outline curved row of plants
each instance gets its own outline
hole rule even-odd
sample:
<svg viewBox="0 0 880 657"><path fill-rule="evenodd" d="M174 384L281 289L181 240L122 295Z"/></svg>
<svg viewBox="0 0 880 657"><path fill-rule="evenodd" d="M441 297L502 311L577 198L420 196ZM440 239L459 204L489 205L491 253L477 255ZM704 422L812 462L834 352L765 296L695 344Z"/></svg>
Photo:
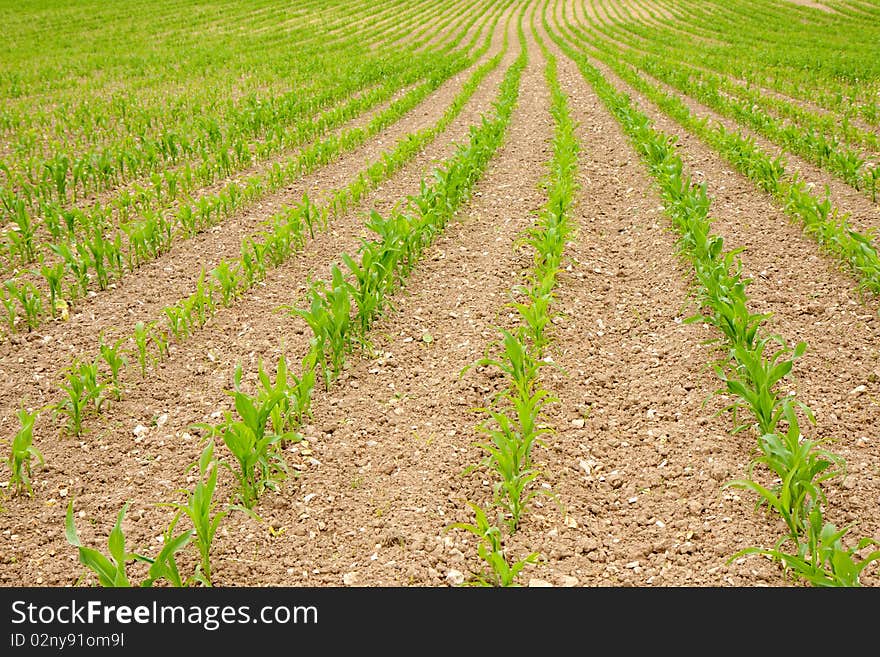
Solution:
<svg viewBox="0 0 880 657"><path fill-rule="evenodd" d="M666 10L675 15L674 19L656 18L660 22L669 25L669 29L648 28L636 21L620 23L622 29L643 40L660 42L670 55L743 80L754 86L766 87L795 99L811 103L848 117L857 117L876 127L880 125L880 107L874 94L878 77L876 67L869 53L876 48L876 25L864 15L847 17L808 10L809 18L802 21L791 20L800 8L765 2L737 2L731 3L678 3ZM701 43L701 48L688 48L686 43ZM809 47L794 45L809 42Z"/></svg>
<svg viewBox="0 0 880 657"><path fill-rule="evenodd" d="M788 115L798 117L795 123L783 121L760 107L768 97L756 91L743 88L720 76L691 67L680 61L647 53L641 55L600 38L596 31L590 29L591 43L601 50L662 82L697 100L723 115L751 128L781 147L825 169L858 191L864 192L876 202L880 175L880 163L867 160L864 152L847 144L836 127L836 122L826 116L825 122L813 113L803 110L796 111L794 105L777 101L775 107L789 107ZM849 125L846 133L862 143L867 142L880 151L880 136Z"/></svg>

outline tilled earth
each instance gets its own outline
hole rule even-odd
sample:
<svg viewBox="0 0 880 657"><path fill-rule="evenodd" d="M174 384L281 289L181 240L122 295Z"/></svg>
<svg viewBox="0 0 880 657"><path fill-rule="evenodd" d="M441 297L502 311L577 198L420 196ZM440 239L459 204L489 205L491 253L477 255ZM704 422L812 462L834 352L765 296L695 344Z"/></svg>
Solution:
<svg viewBox="0 0 880 657"><path fill-rule="evenodd" d="M676 255L675 239L650 176L616 122L578 70L544 31L538 13L534 20L538 35L557 59L560 85L569 98L581 148L574 219L578 233L566 247L566 266L559 279L550 353L554 365L543 368L544 381L559 401L549 406L546 421L553 430L534 452L545 496L536 497L517 534L504 539L510 559L538 552L541 559L520 575L523 584L566 586L790 586L778 565L758 556L727 561L745 546L770 546L782 533L781 521L755 510L752 496L723 484L744 474L756 444L753 434L735 434L713 371L710 328L682 320L693 313L689 271ZM493 368L471 367L516 320L507 304L532 262L519 240L547 200L543 184L552 151L553 123L544 57L531 30L528 10L523 23L529 59L505 142L453 222L419 262L388 313L373 327L371 351L355 355L329 391L317 388L304 441L285 450L292 476L260 499L257 519L234 511L223 521L211 557L217 586L443 586L457 584L480 568L473 536L448 525L473 518L465 501L488 505L491 499L490 474L480 469L478 412L504 384ZM234 368L241 364L245 387L254 385L259 362L271 367L282 353L295 365L307 351L309 328L282 308L300 302L310 278L326 277L341 253L356 251L370 208L384 214L419 190L420 180L467 138L468 127L490 110L502 78L520 50L516 6L501 16L486 59L500 51L506 25L509 49L449 128L410 163L307 244L306 248L186 340L171 343L170 357L143 378L131 366L124 399L88 421L82 438L62 435L60 421L42 421L34 438L47 462L34 472L34 497L6 498L0 517L0 584L65 586L90 581L64 534L64 512L72 498L82 542L101 549L123 503L131 503L123 525L131 549L154 555L174 511L160 503L182 499L178 489L190 487L201 445L193 423L214 422L230 407ZM855 284L756 187L636 93L636 104L677 141L686 168L709 187L715 228L729 248L741 245L753 310L772 313L767 329L809 344L790 385L818 416L814 434L828 438L850 467L846 478L829 486L828 515L841 525L859 520L858 535L880 536L880 468L875 431L880 384L876 301L859 298ZM76 354L95 352L100 331L123 333L191 291L202 269L237 251L241 239L277 208L346 183L403 135L436 122L468 76L465 70L368 144L215 229L183 243L124 283L81 304L68 323L55 323L1 346L3 429L11 435L20 399L37 406L55 401L60 373ZM877 225L876 206L840 191L864 224ZM802 166L803 176L842 189L815 167ZM232 479L223 470L217 497L231 497ZM180 560L184 573L196 565L192 547ZM862 578L866 585L880 584L876 567ZM633 92L597 62L617 88Z"/></svg>

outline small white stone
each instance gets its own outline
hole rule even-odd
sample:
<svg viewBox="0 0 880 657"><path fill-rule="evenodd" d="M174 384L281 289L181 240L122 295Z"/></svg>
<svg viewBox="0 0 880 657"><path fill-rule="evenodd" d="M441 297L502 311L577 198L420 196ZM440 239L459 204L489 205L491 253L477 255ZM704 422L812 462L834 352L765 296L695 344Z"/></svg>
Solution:
<svg viewBox="0 0 880 657"><path fill-rule="evenodd" d="M148 428L142 424L137 424L133 430L133 434L137 437L141 438L149 432Z"/></svg>
<svg viewBox="0 0 880 657"><path fill-rule="evenodd" d="M357 583L358 574L355 572L351 572L343 574L343 581L344 585L349 586L355 586Z"/></svg>
<svg viewBox="0 0 880 657"><path fill-rule="evenodd" d="M460 571L455 569L452 569L447 572L446 577L446 581L450 584L456 586L462 584L464 581L464 575Z"/></svg>
<svg viewBox="0 0 880 657"><path fill-rule="evenodd" d="M533 587L553 587L554 585L550 582L541 579L535 578L531 578L528 583L528 587L532 588Z"/></svg>

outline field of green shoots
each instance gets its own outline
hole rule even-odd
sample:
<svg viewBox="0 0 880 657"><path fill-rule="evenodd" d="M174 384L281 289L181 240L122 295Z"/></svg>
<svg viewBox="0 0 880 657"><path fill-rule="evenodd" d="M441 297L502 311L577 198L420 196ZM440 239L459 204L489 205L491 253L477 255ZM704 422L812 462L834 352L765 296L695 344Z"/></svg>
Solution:
<svg viewBox="0 0 880 657"><path fill-rule="evenodd" d="M880 255L880 0L692 0L241 0L73 1L0 0L0 270L0 450L0 586L879 586L880 580Z"/></svg>

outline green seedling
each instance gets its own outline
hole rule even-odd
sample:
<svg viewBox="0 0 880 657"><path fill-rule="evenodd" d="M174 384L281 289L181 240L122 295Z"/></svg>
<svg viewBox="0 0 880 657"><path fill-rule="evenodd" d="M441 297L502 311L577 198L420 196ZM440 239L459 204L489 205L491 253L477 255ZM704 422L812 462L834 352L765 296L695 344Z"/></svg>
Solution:
<svg viewBox="0 0 880 657"><path fill-rule="evenodd" d="M0 304L1 302L6 313L4 318L10 333L16 333L17 307L16 298L7 294L6 287L0 289Z"/></svg>
<svg viewBox="0 0 880 657"><path fill-rule="evenodd" d="M280 395L279 402L273 407L269 417L274 433L281 436L281 443L298 442L301 438L296 433L296 428L301 424L303 417L309 406L311 390L314 384L314 367L304 369L302 377L298 378L289 371L283 353L279 358L274 383L263 367L262 362L258 363L258 377L261 387L259 391L261 398L270 398L274 395ZM311 375L311 385L307 378ZM301 398L304 393L307 399Z"/></svg>
<svg viewBox="0 0 880 657"><path fill-rule="evenodd" d="M240 468L236 470L224 462L220 463L233 473L237 481L237 497L245 508L252 509L263 492L267 489L277 490L277 482L287 476L287 466L283 456L277 451L283 436L267 431L267 424L273 409L283 399L283 393L276 392L269 396L252 398L238 390L229 391L235 401L235 408L242 420L235 420L228 410L225 414L225 421L218 426L198 425L208 430L210 436L219 435L236 460Z"/></svg>
<svg viewBox="0 0 880 657"><path fill-rule="evenodd" d="M109 557L96 550L83 546L77 534L73 514L73 498L68 505L66 516L66 536L68 543L77 548L79 553L79 561L97 575L100 585L106 587L131 587L127 572L127 563L136 559L147 560L140 555L127 552L125 548L125 537L121 527L122 521L130 503L125 504L118 514L116 522L109 535L108 541Z"/></svg>
<svg viewBox="0 0 880 657"><path fill-rule="evenodd" d="M482 409L490 415L492 425L485 421L477 428L491 438L491 443L480 443L476 445L489 453L482 465L495 470L501 478L494 486L495 498L494 503L507 513L510 531L515 532L518 528L523 514L530 500L540 494L550 494L543 489L527 490L540 473L528 465L530 459L529 454L534 437L523 436L519 431L515 421L511 420L506 414L488 409Z"/></svg>
<svg viewBox="0 0 880 657"><path fill-rule="evenodd" d="M546 335L546 329L552 319L550 308L553 301L553 294L549 291L545 292L536 286L528 288L520 288L520 291L525 293L528 298L527 303L515 302L508 304L518 312L525 325L524 327L525 335L530 339L534 353L540 358L549 343L549 339Z"/></svg>
<svg viewBox="0 0 880 657"><path fill-rule="evenodd" d="M303 318L311 328L314 336L311 343L318 357L316 363L321 366L324 377L325 388L329 389L330 384L339 374L343 367L346 355L352 351L352 338L350 329L351 298L348 284L344 279L341 271L335 264L332 269L332 281L329 288L324 281L316 281L309 289L310 306L308 310L296 308L291 309L292 314Z"/></svg>
<svg viewBox="0 0 880 657"><path fill-rule="evenodd" d="M227 260L222 260L211 272L212 276L220 283L221 299L222 304L227 307L231 305L240 292L243 282L242 278L240 274L240 269L237 265L233 268Z"/></svg>
<svg viewBox="0 0 880 657"><path fill-rule="evenodd" d="M214 538L220 524L233 508L242 507L227 507L221 510L217 510L218 503L213 500L217 482L218 463L214 457L214 441L210 440L203 450L197 463L193 464L190 469L199 468L199 479L192 491L185 489L178 491L187 495L186 503L170 503L177 510L177 514L172 522L171 527L175 526L181 515L186 515L193 524L200 557L200 563L192 579L206 586L212 586L212 570L210 560L210 554Z"/></svg>
<svg viewBox="0 0 880 657"><path fill-rule="evenodd" d="M748 470L748 479L730 481L724 486L751 490L759 495L757 506L765 504L779 513L788 527L791 537L800 536L805 531L810 510L825 502L825 495L820 486L822 482L843 474L844 464L841 458L824 450L818 449L819 442L804 438L801 434L794 408L788 399L783 403L783 411L788 424L787 434L767 434L761 437L759 444L762 454L751 461ZM771 488L763 487L752 478L754 467L759 464L764 465L778 477L779 483Z"/></svg>
<svg viewBox="0 0 880 657"><path fill-rule="evenodd" d="M90 405L99 412L103 402L103 390L106 384L99 384L97 379L98 373L97 363L74 363L67 370L65 377L66 383L61 384L61 389L67 393L67 397L55 405L56 413L65 413L68 417L68 429L75 436L79 436L82 431L82 420Z"/></svg>
<svg viewBox="0 0 880 657"><path fill-rule="evenodd" d="M33 458L38 459L40 465L44 465L44 459L40 451L32 445L34 424L39 411L31 413L22 407L18 412L20 427L13 439L11 453L7 461L11 472L9 486L14 495L26 492L28 496L32 496L31 477L31 462Z"/></svg>
<svg viewBox="0 0 880 657"><path fill-rule="evenodd" d="M116 400L121 400L122 396L121 379L120 377L121 371L127 364L127 360L122 352L122 344L125 338L121 338L112 344L105 343L103 333L100 337L100 350L102 358L110 369L111 377L111 385L113 394Z"/></svg>
<svg viewBox="0 0 880 657"><path fill-rule="evenodd" d="M134 328L134 336L142 378L146 376L148 351L147 346L149 337L148 330L143 321L138 321Z"/></svg>
<svg viewBox="0 0 880 657"><path fill-rule="evenodd" d="M501 539L501 533L498 527L490 524L484 510L477 505L467 501L468 506L472 508L475 514L475 520L474 524L466 523L454 523L447 527L447 531L454 528L462 529L471 533L479 539L478 554L490 569L489 571L475 574L473 579L465 584L469 586L502 587L517 586L515 579L526 565L537 563L539 555L536 551L522 559L510 564L505 556Z"/></svg>
<svg viewBox="0 0 880 657"><path fill-rule="evenodd" d="M807 414L809 419L813 422L813 415L806 406L798 402L794 402L787 396L780 396L775 389L777 383L790 373L795 359L800 357L806 351L806 343L800 342L792 349L788 348L782 340L775 336L756 339L753 349L740 345L733 346L732 353L736 363L736 369L731 373L726 373L720 365L716 366L716 372L726 387L718 392L727 392L741 399L727 408L736 414L738 410L745 407L749 409L757 422L760 436L775 433L777 423L784 413L787 403L797 403ZM765 349L769 343L777 343L782 347L769 356L765 356ZM742 430L749 425L744 423L739 425L734 431ZM791 358L784 357L791 353Z"/></svg>
<svg viewBox="0 0 880 657"><path fill-rule="evenodd" d="M806 541L801 541L797 537L785 536L777 547L770 549L766 548L750 547L736 553L729 559L728 563L745 555L758 554L770 557L781 562L786 570L797 579L802 579L817 587L861 587L860 576L866 567L875 562L880 562L880 550L874 550L861 559L856 554L871 545L880 546L880 541L866 537L859 540L854 547L844 548L843 539L853 526L839 529L832 523L825 522L819 505L815 504L811 509L806 529ZM781 544L790 539L794 540L797 550L793 553L788 553L782 550Z"/></svg>
<svg viewBox="0 0 880 657"><path fill-rule="evenodd" d="M11 298L18 300L24 312L24 316L29 332L40 325L40 318L43 312L42 306L42 302L39 290L31 283L23 280L20 284L16 284L15 280L7 280L4 285Z"/></svg>
<svg viewBox="0 0 880 657"><path fill-rule="evenodd" d="M150 565L148 576L139 586L150 587L159 579L166 579L174 586L183 586L175 560L175 554L186 546L192 535L191 531L172 538L169 530L166 534L163 548L154 560L139 554L126 552L126 541L121 525L130 503L125 504L118 514L116 522L108 538L109 557L96 550L83 546L77 534L73 514L73 498L67 508L65 527L67 542L78 549L79 561L95 574L103 587L128 587L132 586L127 573L127 564L132 561L140 561Z"/></svg>
<svg viewBox="0 0 880 657"><path fill-rule="evenodd" d="M40 261L41 266L39 272L46 281L49 288L49 293L50 311L55 318L59 306L58 302L62 295L62 290L61 286L66 270L66 263L63 261L56 262L53 266L46 265L42 255Z"/></svg>

